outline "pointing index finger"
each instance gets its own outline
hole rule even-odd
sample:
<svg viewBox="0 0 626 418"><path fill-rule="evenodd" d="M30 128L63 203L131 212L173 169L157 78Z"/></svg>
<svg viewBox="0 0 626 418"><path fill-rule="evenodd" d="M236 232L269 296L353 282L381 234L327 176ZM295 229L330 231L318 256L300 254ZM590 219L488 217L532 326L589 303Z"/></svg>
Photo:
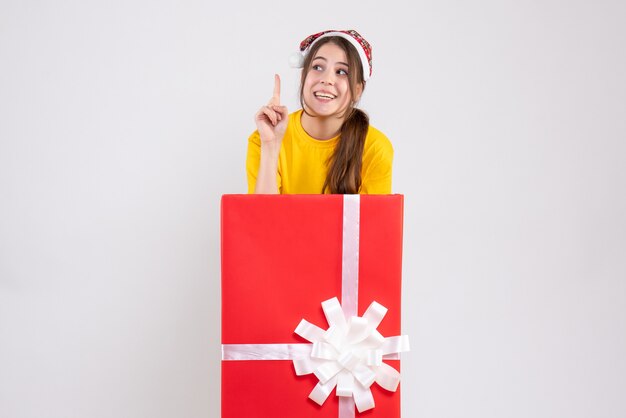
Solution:
<svg viewBox="0 0 626 418"><path fill-rule="evenodd" d="M274 81L274 89L272 98L271 103L274 105L280 105L280 76L277 74L275 74Z"/></svg>

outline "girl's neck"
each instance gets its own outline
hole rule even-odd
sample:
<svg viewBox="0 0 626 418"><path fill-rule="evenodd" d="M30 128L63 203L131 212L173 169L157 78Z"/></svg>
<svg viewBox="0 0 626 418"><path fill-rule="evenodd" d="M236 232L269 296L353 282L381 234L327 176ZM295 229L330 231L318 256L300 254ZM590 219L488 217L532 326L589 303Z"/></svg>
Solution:
<svg viewBox="0 0 626 418"><path fill-rule="evenodd" d="M319 116L314 117L309 115L304 110L301 114L301 124L306 133L318 140L327 140L336 137L340 132L343 122L343 118L339 118L335 116L331 116L327 117Z"/></svg>

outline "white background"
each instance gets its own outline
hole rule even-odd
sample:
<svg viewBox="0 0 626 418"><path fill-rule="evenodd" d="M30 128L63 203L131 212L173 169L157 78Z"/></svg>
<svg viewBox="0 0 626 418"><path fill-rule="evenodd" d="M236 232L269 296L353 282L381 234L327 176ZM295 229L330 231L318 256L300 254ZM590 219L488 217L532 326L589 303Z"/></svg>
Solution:
<svg viewBox="0 0 626 418"><path fill-rule="evenodd" d="M373 45L374 73L361 103L374 125L387 134L395 148L393 192L405 194L403 331L411 336L413 351L402 360L404 417L521 418L623 418L626 414L626 6L623 1L527 1L339 2L77 1L0 1L0 416L8 418L45 417L219 417L220 330L219 205L222 193L245 193L245 152L255 110L271 97L274 71L283 75L283 102L296 111L298 72L288 67L287 59L306 35L330 28L359 30Z"/></svg>

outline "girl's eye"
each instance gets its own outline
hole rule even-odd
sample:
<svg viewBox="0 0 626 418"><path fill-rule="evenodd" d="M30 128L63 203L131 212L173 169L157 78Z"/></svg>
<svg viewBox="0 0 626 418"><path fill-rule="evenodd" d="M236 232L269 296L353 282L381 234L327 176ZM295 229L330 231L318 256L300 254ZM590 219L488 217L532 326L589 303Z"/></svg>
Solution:
<svg viewBox="0 0 626 418"><path fill-rule="evenodd" d="M346 75L348 74L346 70L340 69L338 71L337 69L337 74L342 75Z"/></svg>
<svg viewBox="0 0 626 418"><path fill-rule="evenodd" d="M319 65L313 65L311 68L314 70L318 71L322 69L323 68Z"/></svg>

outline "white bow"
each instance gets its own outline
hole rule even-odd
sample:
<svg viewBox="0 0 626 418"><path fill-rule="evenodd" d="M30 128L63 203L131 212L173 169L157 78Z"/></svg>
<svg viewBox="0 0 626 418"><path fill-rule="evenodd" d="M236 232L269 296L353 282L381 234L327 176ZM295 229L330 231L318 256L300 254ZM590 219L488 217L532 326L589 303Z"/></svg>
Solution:
<svg viewBox="0 0 626 418"><path fill-rule="evenodd" d="M408 336L383 337L376 329L386 314L387 308L374 301L368 308L362 317L353 316L347 321L338 299L334 297L321 303L329 328L324 330L303 319L295 330L296 334L313 343L311 354L305 357L295 358L293 364L297 375L315 374L319 381L308 397L320 405L322 405L336 386L336 396L347 397L353 396L357 411L361 412L374 408L375 404L370 388L374 382L386 390L395 392L400 380L400 372L382 361L384 359L397 358L397 353L409 351L409 341Z"/></svg>

